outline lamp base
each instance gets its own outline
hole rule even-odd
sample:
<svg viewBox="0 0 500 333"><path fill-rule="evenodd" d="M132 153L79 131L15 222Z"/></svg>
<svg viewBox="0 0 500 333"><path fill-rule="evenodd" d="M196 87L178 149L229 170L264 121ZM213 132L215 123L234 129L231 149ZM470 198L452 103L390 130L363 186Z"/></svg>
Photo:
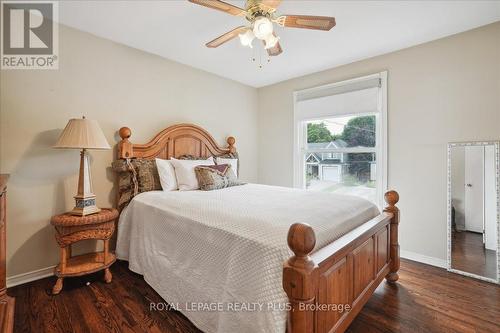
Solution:
<svg viewBox="0 0 500 333"><path fill-rule="evenodd" d="M76 204L72 211L69 213L72 215L80 216L84 216L100 212L100 210L95 204L96 200L95 199L95 195L91 196L83 197L75 196L75 200Z"/></svg>

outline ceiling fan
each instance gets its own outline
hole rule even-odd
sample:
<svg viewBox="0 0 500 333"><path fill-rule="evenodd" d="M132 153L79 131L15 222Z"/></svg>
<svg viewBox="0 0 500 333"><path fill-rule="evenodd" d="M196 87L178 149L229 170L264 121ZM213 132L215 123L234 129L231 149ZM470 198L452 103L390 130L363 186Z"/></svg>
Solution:
<svg viewBox="0 0 500 333"><path fill-rule="evenodd" d="M282 53L282 49L279 42L279 38L274 31L273 22L283 27L301 28L327 31L333 28L336 23L334 17L297 15L276 15L276 9L283 0L247 0L244 9L219 0L189 0L190 2L207 7L225 12L231 15L244 17L250 22L250 26L240 26L222 35L207 43L206 46L210 48L215 48L239 36L241 43L245 46L252 48L252 43L255 38L262 40L264 47L270 56L276 56Z"/></svg>

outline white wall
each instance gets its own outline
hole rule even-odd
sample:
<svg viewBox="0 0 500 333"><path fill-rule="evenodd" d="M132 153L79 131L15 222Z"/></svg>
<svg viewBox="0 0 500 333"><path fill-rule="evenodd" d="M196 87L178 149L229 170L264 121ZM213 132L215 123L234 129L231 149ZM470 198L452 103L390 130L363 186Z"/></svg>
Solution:
<svg viewBox="0 0 500 333"><path fill-rule="evenodd" d="M225 138L230 135L236 136L236 145L241 155L241 178L254 183L257 179L257 91L253 88L76 30L60 26L60 70L1 70L0 93L0 172L11 174L8 190L7 275L11 276L51 266L58 262L58 249L54 237L54 231L49 222L51 216L66 211L74 206L73 196L76 192L79 152L71 150L56 150L52 148L69 118L85 116L98 121L109 143L114 146L118 140L117 130L124 125L132 129L131 142L145 143L166 126L181 122L196 123L209 131L221 145L225 145ZM111 206L116 199L113 187L114 173L109 169L115 152L110 151L91 151L93 181L98 205L102 207Z"/></svg>
<svg viewBox="0 0 500 333"><path fill-rule="evenodd" d="M446 151L448 142L490 139L500 139L500 21L487 26L403 50L294 79L259 89L259 179L261 183L289 186L293 185L293 91L344 80L388 70L388 186L399 191L401 212L400 239L402 252L443 263L446 257L447 157Z"/></svg>

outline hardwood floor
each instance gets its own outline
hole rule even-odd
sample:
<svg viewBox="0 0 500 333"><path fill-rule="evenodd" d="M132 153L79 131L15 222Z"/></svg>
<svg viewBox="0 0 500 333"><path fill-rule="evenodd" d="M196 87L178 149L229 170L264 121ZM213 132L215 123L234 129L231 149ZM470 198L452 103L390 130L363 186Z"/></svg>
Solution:
<svg viewBox="0 0 500 333"><path fill-rule="evenodd" d="M181 313L170 311L149 311L150 302L163 302L160 296L145 283L141 276L128 271L126 262L118 262L112 266L113 282L109 284L102 283L102 272L84 277L66 279L63 291L57 296L47 295L56 279L48 278L9 289L9 294L16 297L15 322L15 332L57 333L62 332L177 332L187 333L199 332ZM402 259L399 284L393 285L383 282L347 331L348 333L385 332L500 332L500 286L449 273L445 270ZM92 282L86 287L86 281Z"/></svg>
<svg viewBox="0 0 500 333"><path fill-rule="evenodd" d="M497 261L496 252L491 250L485 249L483 245L483 235L478 233L464 231L460 232L453 232L452 245L452 267L459 270L495 279L497 272Z"/></svg>

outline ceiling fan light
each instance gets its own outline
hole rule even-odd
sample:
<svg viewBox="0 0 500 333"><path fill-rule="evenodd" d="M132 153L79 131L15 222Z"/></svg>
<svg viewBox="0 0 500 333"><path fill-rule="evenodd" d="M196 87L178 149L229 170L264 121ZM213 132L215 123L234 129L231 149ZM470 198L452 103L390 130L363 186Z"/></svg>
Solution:
<svg viewBox="0 0 500 333"><path fill-rule="evenodd" d="M247 46L251 48L253 48L252 42L255 37L253 32L250 28L243 33L239 34L240 41L243 46Z"/></svg>
<svg viewBox="0 0 500 333"><path fill-rule="evenodd" d="M270 34L270 35L266 37L265 42L265 49L269 49L275 47L278 42L280 39L281 38L274 35L275 34Z"/></svg>
<svg viewBox="0 0 500 333"><path fill-rule="evenodd" d="M273 31L273 25L271 21L266 17L261 17L257 19L256 19L254 23L253 32L255 36L259 39L264 40L267 36L272 35Z"/></svg>

